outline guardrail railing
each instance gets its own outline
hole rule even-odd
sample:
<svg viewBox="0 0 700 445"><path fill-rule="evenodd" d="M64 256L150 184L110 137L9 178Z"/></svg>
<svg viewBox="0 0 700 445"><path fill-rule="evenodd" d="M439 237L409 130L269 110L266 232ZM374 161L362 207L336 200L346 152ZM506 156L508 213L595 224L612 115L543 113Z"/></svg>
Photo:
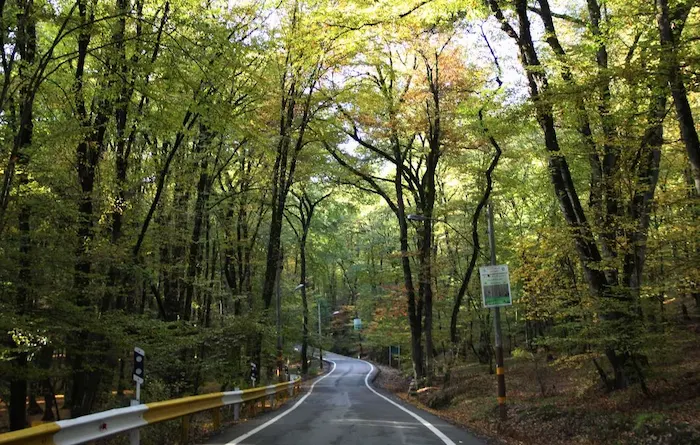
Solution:
<svg viewBox="0 0 700 445"><path fill-rule="evenodd" d="M175 419L182 418L182 436L186 441L189 431L190 415L204 411L211 411L214 428L219 429L221 422L221 407L234 405L234 420L238 422L242 404L250 405L254 415L258 401L262 401L263 410L267 399L273 408L279 400L293 395L299 390L301 379L297 378L291 381L264 387L259 387L243 390L213 393L114 409L66 420L42 424L37 426L0 435L0 445L48 445L52 444L69 445L78 444L136 430L144 426ZM132 443L138 443L138 434L134 439L132 435Z"/></svg>

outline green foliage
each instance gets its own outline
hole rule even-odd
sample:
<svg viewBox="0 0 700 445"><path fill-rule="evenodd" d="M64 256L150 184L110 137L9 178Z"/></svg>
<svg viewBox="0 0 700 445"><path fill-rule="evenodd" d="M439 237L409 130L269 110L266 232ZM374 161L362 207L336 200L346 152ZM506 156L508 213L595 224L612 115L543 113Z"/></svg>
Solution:
<svg viewBox="0 0 700 445"><path fill-rule="evenodd" d="M406 214L419 214L427 192L435 193L429 258L432 313L419 316L420 324L431 318L437 375L460 359L492 362L492 315L481 307L478 274L473 272L460 306L455 300L473 256L477 267L489 261L485 214L471 222L486 188L486 172L498 144L503 153L493 174L497 260L510 265L514 307L503 311L506 346L517 359L597 357L610 351L639 360L644 375L652 375L643 357L663 356L674 328L696 321L700 302L700 214L684 143L661 75L669 59L659 43L654 8L645 2L608 1L597 30L587 5L556 5L555 33L537 34L536 49L541 64L526 71L548 77L537 98L527 89L511 39L500 31L481 2L313 1L207 3L206 7L187 0L164 2L127 1L122 15L119 2L86 2L84 19L72 2L6 2L2 4L3 88L0 100L0 335L0 392L6 401L10 380L50 386L61 394L89 375L95 379L93 411L123 403L110 393L130 388L130 354L135 345L147 351L145 401L247 385L250 361L260 364L262 381L274 380L277 356L275 311L261 299L273 238L270 223L289 192L333 193L316 211L305 240L310 344L386 362L388 346L401 346L404 367L410 366L411 332L402 256L407 256L416 288L420 280L422 223L407 223L408 251L401 252L396 187L398 171ZM302 333L302 299L297 291L300 267L299 226L293 217L283 226L280 283L283 359L295 364ZM697 114L698 8L690 12L676 49L696 120ZM565 195L577 197L587 221L571 223L562 212L562 194L552 187L553 162L564 159L572 178ZM658 183L651 187L642 169L651 129L660 130ZM546 153L538 110L551 106L559 151ZM425 161L439 122L440 134L434 186L415 187L427 173ZM594 159L617 158L614 171L597 183ZM33 61L19 46L35 22L37 54ZM601 254L594 261L581 248L580 225L590 228L585 237ZM654 121L653 104L664 97L663 116ZM457 311L457 342L451 343L450 320ZM607 277L602 291L590 279L595 271ZM636 205L644 192L653 193L646 207ZM19 123L31 101L30 126ZM647 423L663 425L663 419L642 419L634 430ZM351 328L355 316L364 322L360 334ZM31 126L31 137L20 144L19 134ZM603 44L609 57L605 68L599 60ZM28 23L16 9L27 3ZM85 146L97 152L87 160L81 153ZM393 147L403 148L399 169ZM542 21L532 12L533 30ZM564 54L551 44L556 36ZM513 2L495 2L507 10Z"/></svg>

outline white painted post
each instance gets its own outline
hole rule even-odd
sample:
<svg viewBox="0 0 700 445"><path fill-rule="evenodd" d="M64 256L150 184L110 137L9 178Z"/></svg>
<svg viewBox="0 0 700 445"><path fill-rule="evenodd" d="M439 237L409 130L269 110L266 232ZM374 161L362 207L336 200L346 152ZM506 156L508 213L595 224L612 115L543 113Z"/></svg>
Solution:
<svg viewBox="0 0 700 445"><path fill-rule="evenodd" d="M234 403L234 421L238 422L240 417L240 409L241 405L240 403L236 403L235 405ZM237 387L233 389L236 391L240 391L240 389L241 388Z"/></svg>
<svg viewBox="0 0 700 445"><path fill-rule="evenodd" d="M130 401L130 406L136 406L140 404L140 387L144 380L145 374L145 351L138 347L134 347L134 371L132 377L136 384L135 398ZM140 445L140 432L138 428L129 431L130 445Z"/></svg>
<svg viewBox="0 0 700 445"><path fill-rule="evenodd" d="M130 445L140 445L140 429L136 428L129 431ZM137 398L130 401L130 406L135 406L140 404L139 398L140 394L140 384L137 383Z"/></svg>

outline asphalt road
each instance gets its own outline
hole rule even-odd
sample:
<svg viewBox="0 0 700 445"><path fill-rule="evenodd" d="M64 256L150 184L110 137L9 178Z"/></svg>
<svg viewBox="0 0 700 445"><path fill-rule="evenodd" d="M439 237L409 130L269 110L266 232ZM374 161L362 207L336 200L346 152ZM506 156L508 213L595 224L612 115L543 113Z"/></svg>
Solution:
<svg viewBox="0 0 700 445"><path fill-rule="evenodd" d="M426 412L402 403L396 398L371 386L371 365L363 361L328 353L325 358L335 363L335 368L329 373L315 380L309 390L300 397L287 403L282 409L271 412L226 430L205 443L209 445L351 445L392 445L396 444L415 445L486 445L483 441L463 430L449 424Z"/></svg>

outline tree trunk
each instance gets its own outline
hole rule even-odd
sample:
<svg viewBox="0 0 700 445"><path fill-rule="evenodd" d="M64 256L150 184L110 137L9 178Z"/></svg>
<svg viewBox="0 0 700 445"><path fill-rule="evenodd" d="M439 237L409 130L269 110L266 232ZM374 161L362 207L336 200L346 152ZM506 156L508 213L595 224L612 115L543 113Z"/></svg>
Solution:
<svg viewBox="0 0 700 445"><path fill-rule="evenodd" d="M117 9L121 15L113 39L115 43L115 48L117 63L116 67L120 74L121 85L115 111L116 132L117 140L115 154L116 198L111 216L112 221L110 241L115 251L119 253L119 245L122 234L123 214L126 207L125 189L126 185L129 153L127 149L127 139L126 130L129 105L133 91L129 83L124 40L126 29L126 18L130 9L128 0L117 0ZM121 267L122 260L117 256L111 261L108 273L107 289L102 304L102 311L106 311L113 303L116 309L124 309L124 290Z"/></svg>
<svg viewBox="0 0 700 445"><path fill-rule="evenodd" d="M531 98L534 104L537 120L544 134L545 146L549 155L549 167L552 183L563 215L572 232L586 280L592 293L600 299L601 303L613 302L619 299L620 295L615 295L614 287L609 279L616 281L616 277L609 273L604 273L598 266L603 258L583 209L570 172L567 160L560 152L560 147L556 132L554 115L551 103L541 96L548 91L548 82L546 72L542 70L531 34L526 0L516 0L515 6L519 24L519 32L514 30L501 11L498 1L489 0L488 4L504 31L517 42L520 52L520 60L526 72ZM605 352L615 372L615 387L624 387L628 381L625 369L626 353L618 354L614 347L608 346ZM632 320L623 320L627 315L617 309L603 308L601 318L604 322L614 320L619 323L626 324ZM613 175L616 164L614 149L610 149L603 164L608 163L609 175ZM589 0L589 9L593 20L596 18L597 1ZM608 214L617 214L615 201L605 209ZM599 50L598 59L599 66L604 66L606 61L601 59L602 54ZM628 295L622 299L630 300Z"/></svg>
<svg viewBox="0 0 700 445"><path fill-rule="evenodd" d="M27 366L27 355L24 353L20 353L15 356L13 373L17 373L17 375L12 377L10 384L9 417L10 429L12 431L19 430L27 427L26 407L27 389L27 380L18 375L26 375L19 373L24 373Z"/></svg>
<svg viewBox="0 0 700 445"><path fill-rule="evenodd" d="M200 124L200 134L195 153L202 157L200 161L200 174L197 189L197 194L195 206L194 223L190 242L187 266L184 299L184 304L181 308L181 315L184 320L190 320L195 287L194 285L196 278L201 270L201 265L199 261L200 251L200 241L203 225L206 217L209 188L209 183L208 162L209 154L207 151L213 138L213 136L205 125Z"/></svg>
<svg viewBox="0 0 700 445"><path fill-rule="evenodd" d="M677 43L672 28L668 0L656 0L657 18L661 45L663 52L661 67L667 77L674 103L681 136L684 142L690 163L696 191L696 195L700 195L700 143L686 89L678 58Z"/></svg>
<svg viewBox="0 0 700 445"><path fill-rule="evenodd" d="M17 41L18 52L23 65L18 76L25 81L20 93L21 99L19 111L20 119L12 150L19 170L19 194L26 193L29 183L29 157L26 152L32 143L34 126L33 117L33 101L34 93L28 80L30 74L25 71L34 63L36 48L36 28L32 0L17 3L19 8ZM18 226L20 234L19 257L19 269L15 312L20 316L25 316L33 305L31 275L31 240L30 223L31 211L28 199L21 196L18 220ZM27 427L25 407L27 392L27 376L28 358L27 353L19 352L14 357L10 382L10 395L9 418L11 431ZM12 348L19 346L10 336L9 342ZM6 176L12 172L5 171Z"/></svg>
<svg viewBox="0 0 700 445"><path fill-rule="evenodd" d="M419 300L417 301L414 287L409 255L408 232L403 194L402 173L403 166L397 163L395 177L395 190L396 194L397 210L396 214L400 231L400 239L401 261L405 289L407 300L408 315L411 334L411 342L414 379L418 382L424 378L422 339L422 320L423 302ZM397 159L402 159L400 149L396 149L395 152Z"/></svg>
<svg viewBox="0 0 700 445"><path fill-rule="evenodd" d="M27 414L30 416L34 415L43 414L43 409L39 405L37 401L37 390L39 387L35 382L29 385L28 405L27 408Z"/></svg>
<svg viewBox="0 0 700 445"><path fill-rule="evenodd" d="M79 142L76 152L78 181L81 193L78 204L78 247L76 251L76 262L74 268L74 285L76 296L76 306L81 307L91 306L90 285L90 277L92 270L92 262L90 254L91 246L94 235L93 224L93 193L95 185L96 171L101 154L104 150L104 140L112 104L109 98L109 92L101 91L103 97L96 101L96 109L88 113L85 103L84 72L91 36L86 24L94 20L93 12L88 16L88 6L86 0L79 0L80 23L84 25L78 36L78 53L76 66L74 91L76 104L76 114L85 133L84 139ZM72 340L73 367L72 365L73 381L71 415L75 417L89 413L94 405L102 377L102 371L92 363L85 363L85 352L95 340L85 329L80 328ZM108 358L104 355L98 355L97 364L105 363ZM111 88L114 80L106 80L106 90ZM96 114L94 120L88 114Z"/></svg>
<svg viewBox="0 0 700 445"><path fill-rule="evenodd" d="M37 366L45 375L44 377L40 379L40 387L44 400L44 410L42 418L42 421L52 421L56 419L53 411L54 407L58 416L59 408L56 402L55 396L50 376L50 370L53 359L54 347L46 346L42 347L36 356Z"/></svg>
<svg viewBox="0 0 700 445"><path fill-rule="evenodd" d="M184 292L183 279L186 249L183 230L188 227L187 213L175 210L170 217L172 227L176 232L162 247L161 261L164 263L163 272L164 305L167 316L167 321L175 321L182 317L182 307L184 303ZM190 197L190 190L187 183L178 182L175 187L173 202L176 209L188 208Z"/></svg>
<svg viewBox="0 0 700 445"><path fill-rule="evenodd" d="M468 266L461 283L453 305L450 323L450 340L456 350L459 341L457 333L457 326L459 311L473 273L476 267L476 263L480 252L478 225L481 213L489 199L492 189L492 174L497 165L501 155L501 149L494 139L492 139L492 144L496 150L496 153L485 173L487 183L485 191L474 212L471 221L473 249Z"/></svg>
<svg viewBox="0 0 700 445"><path fill-rule="evenodd" d="M309 317L308 301L307 297L306 280L306 276L307 272L306 267L306 233L304 233L300 242L301 265L300 270L300 284L303 284L301 291L303 315L303 326L301 351L302 373L304 375L308 374L308 360L307 355L309 331L308 329Z"/></svg>

